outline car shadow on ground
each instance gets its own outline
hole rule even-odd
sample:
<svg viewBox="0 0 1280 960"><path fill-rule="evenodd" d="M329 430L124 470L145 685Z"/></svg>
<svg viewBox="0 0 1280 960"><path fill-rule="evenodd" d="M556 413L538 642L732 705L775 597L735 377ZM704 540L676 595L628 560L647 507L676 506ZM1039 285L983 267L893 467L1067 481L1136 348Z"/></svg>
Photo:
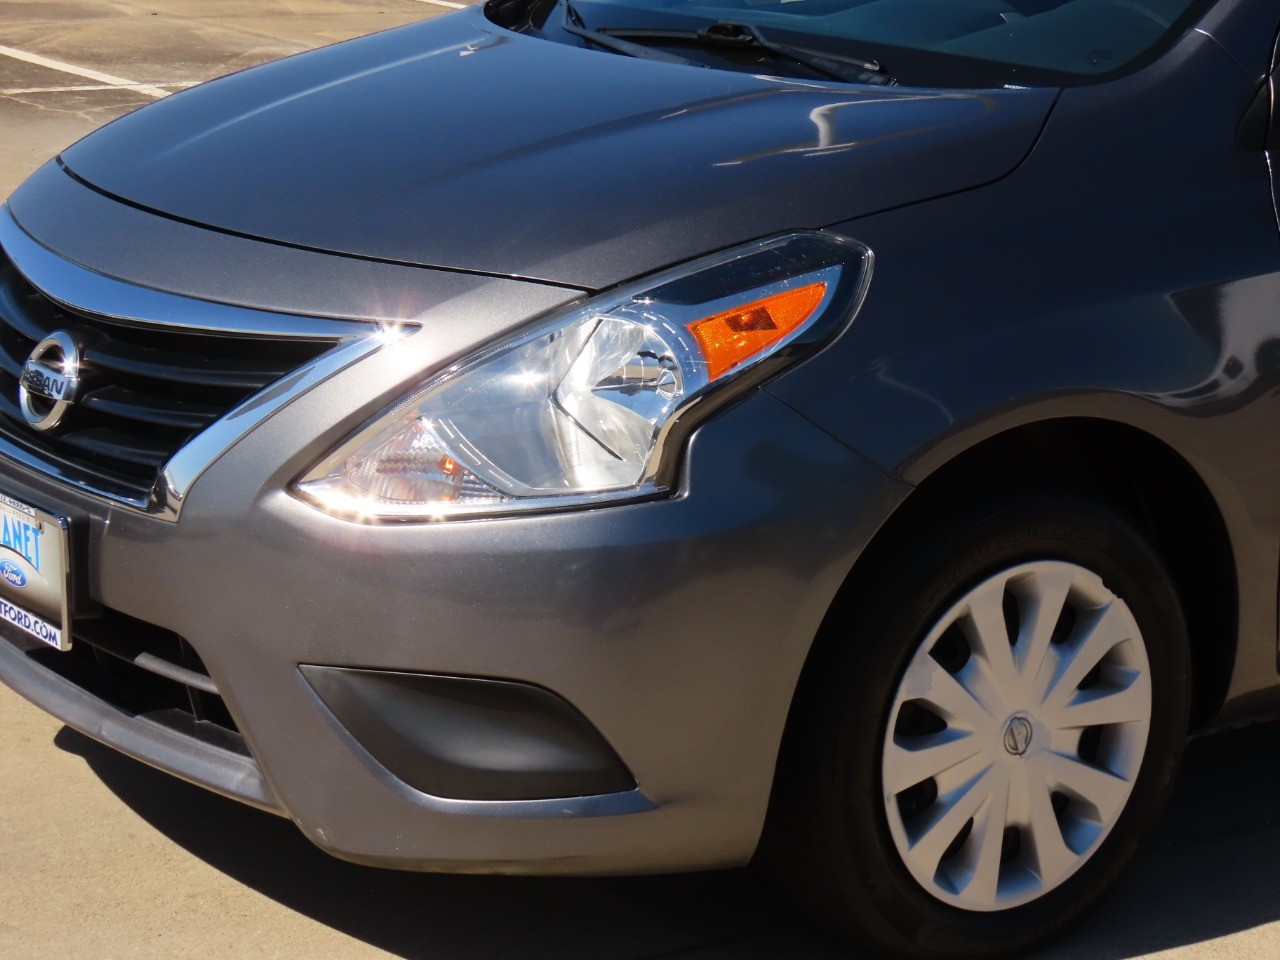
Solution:
<svg viewBox="0 0 1280 960"><path fill-rule="evenodd" d="M628 960L687 957L691 960L831 960L859 955L811 928L745 871L669 877L590 879L547 879L431 876L368 868L337 861L318 851L289 822L234 803L154 771L65 728L54 739L59 748L79 756L121 800L163 834L220 871L308 917L402 957L471 960ZM1116 960L1212 939L1280 920L1280 873L1273 868L1280 845L1280 721L1198 739L1191 744L1174 797L1154 839L1121 884L1078 932L1043 954L1045 960Z"/></svg>

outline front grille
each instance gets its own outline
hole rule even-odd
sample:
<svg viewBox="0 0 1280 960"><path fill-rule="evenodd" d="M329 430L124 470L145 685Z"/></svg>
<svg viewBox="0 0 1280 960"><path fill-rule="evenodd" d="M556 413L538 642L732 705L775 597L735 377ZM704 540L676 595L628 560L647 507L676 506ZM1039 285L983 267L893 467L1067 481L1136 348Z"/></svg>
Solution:
<svg viewBox="0 0 1280 960"><path fill-rule="evenodd" d="M0 252L0 436L71 475L130 499L146 500L164 464L192 437L254 394L336 345L334 340L215 333L106 318L65 310L34 288ZM69 331L83 347L81 391L57 428L44 432L33 430L22 415L18 400L18 385L23 365L38 342L57 330Z"/></svg>
<svg viewBox="0 0 1280 960"><path fill-rule="evenodd" d="M60 652L5 626L4 637L36 662L132 717L141 717L207 744L249 757L245 743L225 704L196 651L178 634L108 608L98 618L75 621L71 651Z"/></svg>

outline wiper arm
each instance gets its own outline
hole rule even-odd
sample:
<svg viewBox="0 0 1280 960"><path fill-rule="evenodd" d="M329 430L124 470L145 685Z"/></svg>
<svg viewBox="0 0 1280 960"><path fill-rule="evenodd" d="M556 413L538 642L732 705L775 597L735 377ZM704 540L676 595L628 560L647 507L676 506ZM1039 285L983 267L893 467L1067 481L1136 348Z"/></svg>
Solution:
<svg viewBox="0 0 1280 960"><path fill-rule="evenodd" d="M669 40L698 43L703 45L761 49L788 60L799 63L815 71L838 80L884 85L895 85L895 81L878 61L783 43L767 39L755 25L720 21L698 31L618 28L600 28L598 34L618 39L634 38L654 41Z"/></svg>
<svg viewBox="0 0 1280 960"><path fill-rule="evenodd" d="M654 49L599 31L586 29L581 17L568 0L563 0L565 18L560 25L563 30L595 45L624 55L647 60L703 67L707 65L679 56Z"/></svg>

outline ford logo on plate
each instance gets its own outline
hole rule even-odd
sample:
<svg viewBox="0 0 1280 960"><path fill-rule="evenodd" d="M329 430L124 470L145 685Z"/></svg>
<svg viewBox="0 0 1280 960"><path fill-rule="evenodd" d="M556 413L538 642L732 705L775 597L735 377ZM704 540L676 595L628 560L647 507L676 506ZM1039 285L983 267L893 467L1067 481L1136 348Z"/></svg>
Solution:
<svg viewBox="0 0 1280 960"><path fill-rule="evenodd" d="M11 585L21 588L27 586L27 576L15 562L6 559L0 562L0 576Z"/></svg>

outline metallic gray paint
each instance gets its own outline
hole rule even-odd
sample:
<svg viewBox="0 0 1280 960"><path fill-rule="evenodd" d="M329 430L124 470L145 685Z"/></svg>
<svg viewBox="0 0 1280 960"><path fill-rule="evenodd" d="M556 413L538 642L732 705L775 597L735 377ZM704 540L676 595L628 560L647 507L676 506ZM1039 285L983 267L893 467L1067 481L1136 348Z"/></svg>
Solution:
<svg viewBox="0 0 1280 960"><path fill-rule="evenodd" d="M255 237L384 260L522 276L596 289L756 237L829 223L994 181L1016 166L1030 149L1056 96L1056 90L912 90L781 79L603 55L495 28L477 8L278 62L181 93L119 120L61 155L70 171L107 193L169 215ZM467 97L443 95L462 86Z"/></svg>
<svg viewBox="0 0 1280 960"><path fill-rule="evenodd" d="M510 306L522 319L570 302L577 291L515 281L489 282L490 278L328 255L206 230L114 201L76 181L51 161L31 176L7 201L12 216L40 245L57 252L57 256L133 286L171 293L199 301L182 305L182 315L199 324L204 314L191 318L192 311L210 311L206 323L226 329L244 309L273 314L268 326L278 329L281 315L293 315L303 329L339 333L350 329L350 321L412 321L453 307L453 301L483 295ZM158 323L171 311L145 304ZM477 335L497 335L501 330L476 329ZM341 324L318 324L319 317L337 319ZM243 309L239 311L221 311L222 303ZM484 310L477 310L474 322L483 323ZM105 307L98 295L95 306Z"/></svg>
<svg viewBox="0 0 1280 960"><path fill-rule="evenodd" d="M998 185L840 226L877 250L877 280L856 325L832 349L767 388L905 482L918 485L960 453L1023 424L1080 417L1122 423L1155 437L1189 463L1209 488L1228 528L1239 578L1240 636L1226 719L1276 701L1276 621L1280 524L1274 492L1280 484L1274 354L1276 305L1280 300L1280 249L1265 157L1236 146L1235 129L1255 90L1214 39L1193 33L1165 58L1140 73L1107 85L1066 90L1040 143L1022 167ZM993 252L967 243L976 222L992 236L1018 238ZM1107 210L1106 229L1080 210ZM938 289L947 290L948 310L937 310ZM1178 203L1153 203L1151 197L1178 197ZM1046 228L1029 227L1027 210ZM1184 126L1196 136L1168 136Z"/></svg>
<svg viewBox="0 0 1280 960"><path fill-rule="evenodd" d="M326 270L335 258L232 239L233 250L221 270L171 270L170 278L215 277L237 288L239 300L247 297L242 283L257 271L267 289L269 276L291 276L315 295L341 288L348 299L361 290L398 291L371 324L271 312L260 308L176 295L137 282L154 276L128 276L123 282L107 273L122 246L110 242L86 251L84 244L66 243L92 266L84 266L51 251L64 238L79 236L117 237L111 226L142 242L143 256L134 253L132 262L154 270L157 262L145 253L163 248L168 258L161 266L216 258L229 238L134 210L100 197L48 164L13 199L35 226L19 224L9 203L0 208L0 243L30 282L62 305L106 316L230 332L341 338L341 344L229 413L186 445L168 463L146 502L108 491L68 476L67 483L169 520L177 519L187 492L211 462L250 430L317 383L386 345L381 334L389 328L406 337L418 328L420 319L430 313L432 342L448 342L442 327L450 320L468 329L460 342L470 345L470 329L484 329L484 320L503 316L490 305L536 309L571 301L573 292L519 282L351 261L371 275L358 284L344 284L352 271ZM104 233L71 228L77 202L87 205L79 212L101 211L106 219ZM0 439L0 453L49 473L56 468ZM409 274L406 284L387 283L389 270ZM488 328L493 337L527 319L519 315L505 327ZM373 303L366 301L361 312L368 315ZM400 373L387 386L403 384ZM413 353L400 346L401 356Z"/></svg>
<svg viewBox="0 0 1280 960"><path fill-rule="evenodd" d="M372 393L369 382L391 358L381 353L327 381L273 418L222 457L195 486L177 525L118 509L92 527L89 589L101 602L186 635L200 651L279 801L312 839L330 852L366 863L436 869L555 873L640 872L736 865L751 857L761 828L790 692L829 600L877 523L906 492L845 448L763 393L755 393L694 434L682 493L674 499L551 516L370 528L323 517L280 489L308 457L301 437L332 435L332 407ZM625 759L656 810L582 819L582 804L561 804L572 819L546 819L554 800L507 807L440 801L407 787L379 767L336 726L295 667L301 661L525 680L554 690L583 712ZM7 491L35 502L59 501L96 514L98 508L50 484L5 477ZM798 511L791 492L794 469L813 473ZM627 806L605 798L583 800L603 812ZM59 705L36 689L33 699L58 713ZM130 752L146 755L146 744L125 742Z"/></svg>
<svg viewBox="0 0 1280 960"><path fill-rule="evenodd" d="M242 332L272 331L281 336L332 335L339 330L345 335L340 344L226 414L181 448L166 465L146 500L109 490L65 472L58 466L1 439L0 453L44 472L60 475L67 484L168 520L176 520L187 491L208 465L251 429L306 390L383 345L375 327L270 315L257 311L238 310L221 304L205 304L118 282L59 258L30 238L10 216L7 206L0 207L0 242L27 279L61 305L119 319L138 319L153 315L175 325L188 318L191 327ZM27 402L24 396L21 400L25 414Z"/></svg>
<svg viewBox="0 0 1280 960"><path fill-rule="evenodd" d="M685 491L675 499L566 516L467 522L423 528L363 528L321 516L283 492L286 483L346 432L435 368L537 316L536 304L569 301L572 291L408 268L418 290L435 278L446 295L414 332L313 388L241 439L195 483L177 524L158 523L124 509L108 510L38 478L5 487L37 502L66 504L91 526L88 591L101 602L183 633L200 649L281 803L317 843L341 855L367 862L440 868L580 873L724 866L749 858L761 827L789 694L766 678L798 671L827 601L872 530L852 514L834 526L821 503L840 513L856 489L888 504L904 494L863 461L760 393L725 413L697 435L687 466ZM644 795L508 803L447 801L414 791L386 773L330 719L294 667L302 661L520 678L553 689L587 714L644 782ZM227 238L140 212L120 213L143 249L178 243L174 256L198 256ZM787 505L787 476L761 479L726 501L722 495L752 464L806 464L824 478L799 517ZM714 626L740 639L732 665L697 652ZM546 818L575 821L556 862L544 863ZM44 233L43 206L14 199L36 236L63 236L57 216ZM612 605L625 622L607 643L593 624ZM638 611L635 570L652 569L651 600ZM726 595L722 622L707 621L703 591ZM729 696L712 712L694 690L709 683ZM41 189L94 195L67 179L42 181ZM547 614L559 605L582 612L575 623L556 623ZM276 579L285 557L309 559L284 581ZM637 675L648 678L644 699L627 693ZM664 743L682 743L682 759L670 765ZM706 532L697 551L681 545L702 526ZM125 749L148 757L147 744L120 738ZM366 588L337 590L355 571ZM191 765L150 757L185 776ZM316 777L345 789L315 791ZM303 261L317 254L272 248ZM359 262L361 269L384 272L387 265ZM666 626L672 616L687 626L675 633ZM550 659L549 646L573 652ZM185 569L184 587L168 573ZM709 444L704 471L697 450Z"/></svg>
<svg viewBox="0 0 1280 960"><path fill-rule="evenodd" d="M1234 130L1255 92L1258 25L1275 12L1257 0L1226 0L1159 62L1120 81L1068 91L1039 135L1053 91L1005 92L978 100L931 95L894 121L876 121L824 154L811 131L795 152L790 116L760 132L763 153L731 168L697 168L661 203L609 175L561 186L554 173L686 130L661 111L696 101L735 128L762 101L826 105L833 89L635 62L528 40L487 42L473 62L592 64L610 96L626 85L629 104L612 125L550 110L536 118L563 128L518 157L494 142L449 155L486 158L473 180L463 170L419 194L397 182L355 233L339 237L325 209L288 237L243 204L220 226L359 253L496 273L524 273L594 287L782 227L829 224L875 249L878 274L859 319L834 345L706 423L693 436L677 497L573 513L413 526L365 527L322 515L285 493L286 485L348 433L431 372L576 297L577 290L323 254L229 235L116 203L49 167L13 198L13 212L32 236L85 267L139 286L242 307L364 320L421 318L420 329L301 393L220 455L192 485L176 523L94 499L10 459L0 462L0 488L33 504L62 507L86 536L89 596L189 637L204 657L280 805L326 850L363 862L434 869L554 873L627 872L735 865L751 857L761 828L792 689L829 604L868 543L913 491L961 453L1018 426L1058 418L1126 423L1177 451L1210 489L1229 531L1239 582L1240 644L1225 718L1266 705L1275 696L1277 580L1280 575L1280 368L1274 359L1280 248L1265 157L1238 148ZM555 691L584 713L632 768L653 811L591 817L446 806L392 778L338 728L295 669L303 662L525 680ZM325 105L324 75L349 94L391 78L357 69L399 51L393 70L465 69L444 42L495 36L470 14L288 62L169 99L68 151L68 164L91 181L182 217L214 220L199 191L224 200L220 154L179 143L272 144L254 109L295 94ZM75 707L31 663L0 656L0 676L72 723ZM176 757L126 729L108 740L193 780L211 781L200 757ZM390 217L392 196L444 199L429 215ZM517 199L490 188L516 159L531 173ZM744 155L737 130L698 161ZM743 187L769 199L762 214L741 217ZM853 115L891 109L879 94L859 94ZM329 182L310 167L294 199ZM773 190L779 168L798 185L794 195ZM280 166L254 184L268 192Z"/></svg>
<svg viewBox="0 0 1280 960"><path fill-rule="evenodd" d="M1276 33L1275 11L1264 3L1253 3L1248 0L1221 0L1206 13L1198 28L1219 43L1236 62L1254 85L1260 84L1272 65L1271 51Z"/></svg>

